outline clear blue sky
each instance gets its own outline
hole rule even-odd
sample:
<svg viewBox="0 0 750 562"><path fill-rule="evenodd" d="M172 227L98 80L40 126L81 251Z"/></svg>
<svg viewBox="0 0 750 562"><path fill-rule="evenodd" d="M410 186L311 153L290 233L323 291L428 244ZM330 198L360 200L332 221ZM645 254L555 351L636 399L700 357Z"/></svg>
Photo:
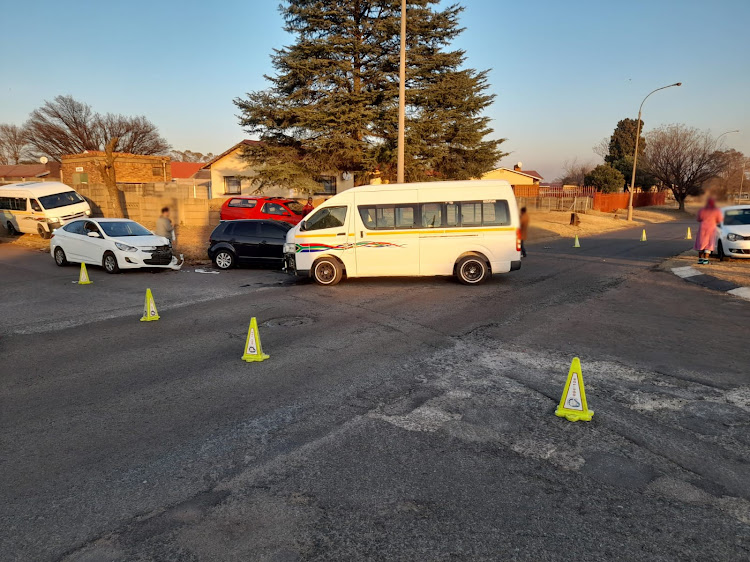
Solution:
<svg viewBox="0 0 750 562"><path fill-rule="evenodd" d="M725 145L750 153L750 0L640 0L625 2L543 0L511 3L494 0L464 0L463 26L468 29L456 44L467 51L470 66L490 69L491 90L498 96L490 111L496 136L509 138L503 147L512 154L503 161L504 166L519 160L551 180L558 175L565 159L597 160L590 147L610 133L620 118L635 117L641 100L651 89L681 80L685 85L652 95L644 109L646 128L677 121L718 133L736 128L743 132L725 137ZM288 42L275 0L228 0L216 4L186 0L60 3L49 0L15 1L4 4L0 37L0 122L23 122L30 111L58 94L71 94L102 112L147 115L175 148L220 153L244 136L237 124L232 98L265 86L262 74L270 72L269 53Z"/></svg>

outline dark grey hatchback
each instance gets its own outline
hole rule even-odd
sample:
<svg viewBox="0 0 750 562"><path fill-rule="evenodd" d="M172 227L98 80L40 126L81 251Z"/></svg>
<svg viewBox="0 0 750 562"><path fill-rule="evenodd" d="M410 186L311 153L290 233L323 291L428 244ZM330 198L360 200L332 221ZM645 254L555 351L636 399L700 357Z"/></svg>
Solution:
<svg viewBox="0 0 750 562"><path fill-rule="evenodd" d="M217 268L224 270L243 264L266 265L280 268L283 264L283 248L288 230L293 226L289 224L268 220L233 220L221 222L213 231L210 236L208 255Z"/></svg>

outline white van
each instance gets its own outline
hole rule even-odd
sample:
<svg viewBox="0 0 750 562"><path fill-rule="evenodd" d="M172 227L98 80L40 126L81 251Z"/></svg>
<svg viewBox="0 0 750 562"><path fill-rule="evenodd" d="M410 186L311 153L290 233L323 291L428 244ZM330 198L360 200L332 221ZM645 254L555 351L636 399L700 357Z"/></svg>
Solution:
<svg viewBox="0 0 750 562"><path fill-rule="evenodd" d="M474 285L483 282L492 274L519 270L521 265L519 219L515 196L509 182L478 180L385 185L369 185L350 189L329 199L288 232L284 249L286 271L298 275L311 276L321 285L335 285L344 277L393 276L440 276L455 275L462 283Z"/></svg>
<svg viewBox="0 0 750 562"><path fill-rule="evenodd" d="M70 187L60 182L25 182L0 186L0 222L11 235L19 233L36 233L45 238L49 238L52 231L73 220L91 215L91 209L86 200Z"/></svg>

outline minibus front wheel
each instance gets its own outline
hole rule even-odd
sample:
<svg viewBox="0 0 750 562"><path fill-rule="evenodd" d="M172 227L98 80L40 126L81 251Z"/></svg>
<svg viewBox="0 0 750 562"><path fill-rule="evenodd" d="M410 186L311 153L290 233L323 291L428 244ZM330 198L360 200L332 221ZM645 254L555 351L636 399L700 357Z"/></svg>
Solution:
<svg viewBox="0 0 750 562"><path fill-rule="evenodd" d="M312 276L316 283L327 286L333 286L340 282L343 276L343 266L336 258L330 257L324 257L317 260L313 265L312 272Z"/></svg>
<svg viewBox="0 0 750 562"><path fill-rule="evenodd" d="M461 283L469 285L476 285L485 281L489 275L489 266L485 258L480 255L476 254L466 256L460 259L456 266L456 276Z"/></svg>

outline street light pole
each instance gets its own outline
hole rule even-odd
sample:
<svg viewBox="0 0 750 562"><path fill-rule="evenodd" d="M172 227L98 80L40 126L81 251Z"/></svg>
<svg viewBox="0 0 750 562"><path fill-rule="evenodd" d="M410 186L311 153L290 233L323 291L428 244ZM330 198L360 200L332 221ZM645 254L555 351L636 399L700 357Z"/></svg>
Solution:
<svg viewBox="0 0 750 562"><path fill-rule="evenodd" d="M630 189L627 217L628 222L633 220L633 202L638 151L641 123L642 109L645 102L648 97L657 91L676 86L682 86L681 81L670 85L658 88L649 93L643 100L639 108L636 137L635 150Z"/></svg>
<svg viewBox="0 0 750 562"><path fill-rule="evenodd" d="M398 132L397 163L397 183L404 183L405 179L405 175L404 171L405 165L405 93L406 67L406 0L402 0L401 5L401 26L400 49L399 95Z"/></svg>

